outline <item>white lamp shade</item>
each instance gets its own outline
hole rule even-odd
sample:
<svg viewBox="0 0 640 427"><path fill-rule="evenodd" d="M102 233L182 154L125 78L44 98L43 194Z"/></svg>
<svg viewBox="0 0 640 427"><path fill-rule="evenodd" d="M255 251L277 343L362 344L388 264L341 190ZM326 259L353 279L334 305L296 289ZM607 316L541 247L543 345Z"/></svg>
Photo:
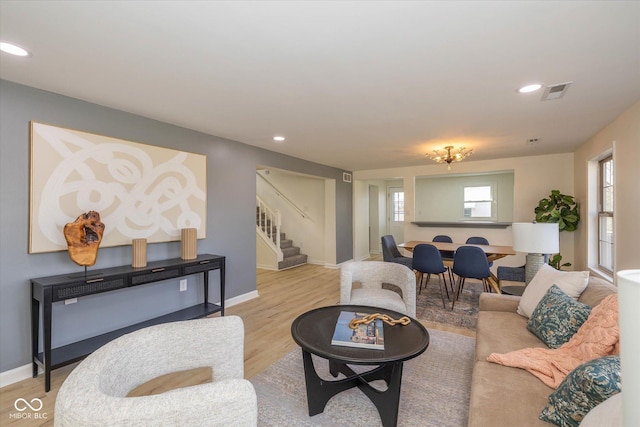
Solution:
<svg viewBox="0 0 640 427"><path fill-rule="evenodd" d="M640 380L640 365L637 360L640 353L640 334L638 326L638 308L640 304L640 269L618 271L617 276L620 335L620 349L622 386L624 391L623 396L623 423L625 427L635 425L640 419Z"/></svg>
<svg viewBox="0 0 640 427"><path fill-rule="evenodd" d="M551 254L559 252L559 228L557 223L536 223L529 222L525 223L512 223L513 239L513 251L538 254Z"/></svg>

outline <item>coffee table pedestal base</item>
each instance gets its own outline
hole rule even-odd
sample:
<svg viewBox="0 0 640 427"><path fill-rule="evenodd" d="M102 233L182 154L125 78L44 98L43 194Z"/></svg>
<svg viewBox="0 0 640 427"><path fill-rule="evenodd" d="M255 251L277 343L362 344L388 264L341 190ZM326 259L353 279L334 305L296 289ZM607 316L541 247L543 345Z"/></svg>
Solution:
<svg viewBox="0 0 640 427"><path fill-rule="evenodd" d="M402 376L403 362L397 362L381 365L369 371L359 374L355 372L345 364L329 360L330 373L335 377L340 373L344 374L346 378L334 381L327 381L320 378L317 374L314 367L311 354L302 349L306 384L309 415L313 416L323 412L327 403L334 395L357 386L375 405L379 413L384 427L392 427L397 425L397 420ZM372 387L369 383L376 380L385 380L388 389L382 391Z"/></svg>

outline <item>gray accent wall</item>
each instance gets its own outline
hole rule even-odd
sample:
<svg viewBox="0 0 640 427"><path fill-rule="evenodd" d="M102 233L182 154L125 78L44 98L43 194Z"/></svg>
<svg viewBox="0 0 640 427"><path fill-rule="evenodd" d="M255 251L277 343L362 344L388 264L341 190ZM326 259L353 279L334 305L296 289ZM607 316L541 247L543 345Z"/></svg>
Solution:
<svg viewBox="0 0 640 427"><path fill-rule="evenodd" d="M84 271L70 260L67 251L41 254L28 254L30 150L29 122L33 121L153 145L207 155L207 238L198 241L198 252L227 256L226 293L227 300L256 290L255 175L257 165L267 166L336 180L336 264L353 258L352 184L342 182L342 170L299 159L113 109L6 81L0 79L0 373L31 363L30 334L30 278ZM58 346L177 310L203 300L201 275L188 276L188 291L179 293L177 279L99 295L79 298L76 304L55 303L53 310L53 348ZM96 265L89 268L102 268L131 263L131 246L100 248ZM180 257L180 242L148 244L148 261ZM210 301L219 301L219 282L217 272L211 272Z"/></svg>

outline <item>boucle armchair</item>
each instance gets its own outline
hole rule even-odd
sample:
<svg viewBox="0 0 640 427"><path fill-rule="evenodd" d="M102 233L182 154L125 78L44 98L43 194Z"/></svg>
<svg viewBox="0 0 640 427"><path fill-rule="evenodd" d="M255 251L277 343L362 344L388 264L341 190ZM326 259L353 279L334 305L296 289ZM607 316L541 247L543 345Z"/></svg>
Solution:
<svg viewBox="0 0 640 427"><path fill-rule="evenodd" d="M65 380L56 398L54 420L54 426L257 426L257 398L252 384L244 378L244 327L241 318L236 316L218 317L163 324L142 329L115 339L97 350L80 363ZM160 394L138 397L125 397L132 389L161 375L202 367L212 367L212 382L181 388Z"/></svg>
<svg viewBox="0 0 640 427"><path fill-rule="evenodd" d="M412 270L401 264L379 261L362 261L360 262L351 262L343 264L341 268L341 278L340 305L363 305L383 308L395 311L415 317L416 313L416 277ZM383 283L397 286L402 293L402 297L396 292L382 287ZM352 287L355 282L360 282L360 288Z"/></svg>

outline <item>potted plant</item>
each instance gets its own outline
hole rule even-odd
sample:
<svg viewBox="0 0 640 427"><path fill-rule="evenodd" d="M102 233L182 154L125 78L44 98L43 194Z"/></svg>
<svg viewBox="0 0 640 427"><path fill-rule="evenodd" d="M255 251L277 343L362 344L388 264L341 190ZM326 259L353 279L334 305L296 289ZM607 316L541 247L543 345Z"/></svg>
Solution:
<svg viewBox="0 0 640 427"><path fill-rule="evenodd" d="M540 200L538 206L534 210L537 222L552 223L558 223L559 231L575 231L580 220L578 205L573 196L561 194L559 190L552 190L549 196ZM561 264L562 256L558 253L549 258L548 264L559 270L563 267L571 266L571 263L567 263Z"/></svg>
<svg viewBox="0 0 640 427"><path fill-rule="evenodd" d="M580 216L577 203L572 196L561 194L559 190L552 190L550 196L540 200L538 206L534 210L537 222L550 223L559 223L559 231L575 231L580 220Z"/></svg>

